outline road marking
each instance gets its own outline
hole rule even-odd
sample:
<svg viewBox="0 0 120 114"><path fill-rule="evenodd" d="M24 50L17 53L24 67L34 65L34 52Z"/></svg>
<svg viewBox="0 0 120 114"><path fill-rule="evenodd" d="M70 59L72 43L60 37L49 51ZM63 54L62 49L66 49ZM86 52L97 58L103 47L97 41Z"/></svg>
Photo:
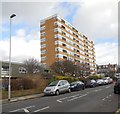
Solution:
<svg viewBox="0 0 120 114"><path fill-rule="evenodd" d="M98 90L93 90L96 92L103 90L104 89L96 89Z"/></svg>
<svg viewBox="0 0 120 114"><path fill-rule="evenodd" d="M39 112L46 109L51 108L48 106L43 108L42 108L35 111L33 112Z"/></svg>
<svg viewBox="0 0 120 114"><path fill-rule="evenodd" d="M33 106L35 105L27 107L19 109L17 109L9 112L15 112L20 111L26 109L28 109L36 106Z"/></svg>
<svg viewBox="0 0 120 114"><path fill-rule="evenodd" d="M105 99L106 98L101 99L104 101Z"/></svg>
<svg viewBox="0 0 120 114"><path fill-rule="evenodd" d="M88 95L90 92L87 92Z"/></svg>
<svg viewBox="0 0 120 114"><path fill-rule="evenodd" d="M62 101L58 100L57 101L57 102L62 103Z"/></svg>
<svg viewBox="0 0 120 114"><path fill-rule="evenodd" d="M68 99L74 97L81 95L79 94L77 94L69 97L65 97L57 100L57 102L62 103L61 99L62 100Z"/></svg>
<svg viewBox="0 0 120 114"><path fill-rule="evenodd" d="M108 86L105 88L110 88L110 86Z"/></svg>
<svg viewBox="0 0 120 114"><path fill-rule="evenodd" d="M29 113L29 110L25 108L24 110L23 108L24 112Z"/></svg>
<svg viewBox="0 0 120 114"><path fill-rule="evenodd" d="M110 98L112 95L111 94L102 99L104 101L106 99Z"/></svg>
<svg viewBox="0 0 120 114"><path fill-rule="evenodd" d="M72 99L68 100L69 101L67 102L72 101L85 96L89 94L85 94L83 95L82 95L78 97L76 97Z"/></svg>

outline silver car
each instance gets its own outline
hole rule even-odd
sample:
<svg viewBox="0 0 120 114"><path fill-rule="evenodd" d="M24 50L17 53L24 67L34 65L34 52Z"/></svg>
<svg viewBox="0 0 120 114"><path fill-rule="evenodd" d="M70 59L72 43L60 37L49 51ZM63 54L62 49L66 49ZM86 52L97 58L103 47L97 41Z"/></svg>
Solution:
<svg viewBox="0 0 120 114"><path fill-rule="evenodd" d="M44 95L59 95L60 93L67 92L71 92L70 87L70 85L68 81L66 80L56 80L58 81L54 81L49 84L44 90Z"/></svg>

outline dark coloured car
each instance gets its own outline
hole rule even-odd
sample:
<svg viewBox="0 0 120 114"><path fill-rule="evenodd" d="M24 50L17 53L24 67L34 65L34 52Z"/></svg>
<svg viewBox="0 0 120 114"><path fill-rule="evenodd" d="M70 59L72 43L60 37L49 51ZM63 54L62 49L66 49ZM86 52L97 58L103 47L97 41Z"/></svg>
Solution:
<svg viewBox="0 0 120 114"><path fill-rule="evenodd" d="M70 87L71 91L84 90L85 88L85 84L83 82L79 81L74 81L76 82L72 82L70 85Z"/></svg>
<svg viewBox="0 0 120 114"><path fill-rule="evenodd" d="M94 80L88 80L85 82L85 86L86 88L91 87L96 87L100 85Z"/></svg>
<svg viewBox="0 0 120 114"><path fill-rule="evenodd" d="M115 94L119 94L120 92L120 79L117 79L117 80L114 86L114 92Z"/></svg>

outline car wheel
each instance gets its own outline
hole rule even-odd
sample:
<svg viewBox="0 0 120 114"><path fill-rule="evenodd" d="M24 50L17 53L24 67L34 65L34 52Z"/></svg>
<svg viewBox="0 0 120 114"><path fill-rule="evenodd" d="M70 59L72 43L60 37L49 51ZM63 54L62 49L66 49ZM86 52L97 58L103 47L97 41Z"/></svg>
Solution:
<svg viewBox="0 0 120 114"><path fill-rule="evenodd" d="M118 92L116 91L114 91L114 94L118 94Z"/></svg>
<svg viewBox="0 0 120 114"><path fill-rule="evenodd" d="M55 94L57 95L61 94L59 92L59 90L56 90Z"/></svg>
<svg viewBox="0 0 120 114"><path fill-rule="evenodd" d="M83 86L82 89L83 90L86 88Z"/></svg>

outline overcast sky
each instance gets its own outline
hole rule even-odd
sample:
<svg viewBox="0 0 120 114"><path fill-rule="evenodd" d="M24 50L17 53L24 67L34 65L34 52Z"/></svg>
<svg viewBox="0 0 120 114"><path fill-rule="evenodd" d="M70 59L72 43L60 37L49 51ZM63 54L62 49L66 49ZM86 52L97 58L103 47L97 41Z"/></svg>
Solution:
<svg viewBox="0 0 120 114"><path fill-rule="evenodd" d="M62 17L75 26L79 31L88 36L88 38L94 41L95 45L96 59L96 63L99 64L106 64L110 63L114 64L118 63L118 30L118 1L120 0L73 0L67 0L67 2L64 2L64 0L58 0L51 2L51 0L44 2L37 2L41 0L25 0L19 0L19 2L16 2L12 0L2 0L2 24L0 23L2 30L0 33L2 36L0 34L0 60L3 60L8 61L9 59L9 16L13 13L17 14L15 15L17 16L12 19L12 61L19 62L21 62L28 58L33 57L39 60L40 60L40 31L39 33L40 27L40 20L46 17L54 14L57 13Z"/></svg>

